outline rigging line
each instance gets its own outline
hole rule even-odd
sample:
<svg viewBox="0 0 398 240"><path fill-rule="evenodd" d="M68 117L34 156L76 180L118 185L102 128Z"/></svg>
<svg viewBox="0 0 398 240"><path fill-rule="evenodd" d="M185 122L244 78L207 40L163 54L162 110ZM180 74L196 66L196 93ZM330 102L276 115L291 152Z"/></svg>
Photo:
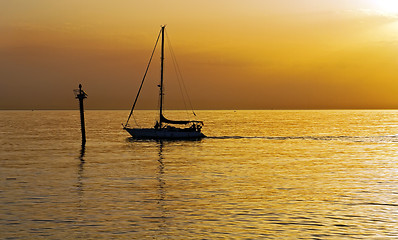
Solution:
<svg viewBox="0 0 398 240"><path fill-rule="evenodd" d="M137 121L136 120L135 116L134 115L132 116L135 123L139 128L141 128Z"/></svg>
<svg viewBox="0 0 398 240"><path fill-rule="evenodd" d="M181 75L178 71L177 66L178 65L176 59L171 43L169 38L167 34L168 33L166 33L169 49L171 56L175 73L176 73L177 80L179 85L179 87L181 94L185 109L185 110L189 109L187 107L186 101L183 90L181 86Z"/></svg>
<svg viewBox="0 0 398 240"><path fill-rule="evenodd" d="M186 87L185 84L183 77L181 72L175 55L168 36L166 31L167 40L168 39L170 48L172 52L172 58L174 59L175 65L177 69L178 75L177 73L177 77L179 75L180 76L182 85L184 90L185 90L185 94L187 98L191 108L191 110L194 116L196 116L196 112L195 114L194 109L190 98Z"/></svg>
<svg viewBox="0 0 398 240"><path fill-rule="evenodd" d="M149 68L151 62L155 51L161 34L161 31L160 31L157 38L155 45L153 50L149 61L145 72L143 78L143 79L140 86L137 94L132 107L131 111L127 120L125 126L127 126L134 109L138 99L140 93Z"/></svg>

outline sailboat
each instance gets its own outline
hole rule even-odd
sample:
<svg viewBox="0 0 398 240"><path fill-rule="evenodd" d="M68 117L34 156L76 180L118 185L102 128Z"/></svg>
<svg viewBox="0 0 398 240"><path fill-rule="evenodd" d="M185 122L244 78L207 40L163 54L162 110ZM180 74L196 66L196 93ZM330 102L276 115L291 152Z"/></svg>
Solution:
<svg viewBox="0 0 398 240"><path fill-rule="evenodd" d="M202 121L186 120L170 120L165 117L163 113L164 107L163 108L164 100L164 80L163 76L164 52L165 26L161 26L161 29L147 67L144 76L137 94L133 105L126 123L123 125L123 129L127 131L133 138L138 139L170 139L174 140L193 139L200 139L206 137L201 131L203 126L204 125ZM160 83L158 86L160 90L159 96L160 100L159 109L159 117L156 122L153 128L133 128L129 126L128 122L133 113L136 104L144 82L146 76L160 36L161 36L161 66Z"/></svg>

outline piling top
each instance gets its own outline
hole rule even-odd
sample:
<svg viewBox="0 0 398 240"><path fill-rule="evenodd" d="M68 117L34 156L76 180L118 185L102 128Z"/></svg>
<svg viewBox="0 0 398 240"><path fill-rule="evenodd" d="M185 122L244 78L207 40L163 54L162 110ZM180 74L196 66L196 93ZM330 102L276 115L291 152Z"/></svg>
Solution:
<svg viewBox="0 0 398 240"><path fill-rule="evenodd" d="M79 89L75 89L73 90L75 95L75 98L79 99L83 99L87 98L88 95L83 91L85 90L82 90L82 86L83 85L79 84Z"/></svg>

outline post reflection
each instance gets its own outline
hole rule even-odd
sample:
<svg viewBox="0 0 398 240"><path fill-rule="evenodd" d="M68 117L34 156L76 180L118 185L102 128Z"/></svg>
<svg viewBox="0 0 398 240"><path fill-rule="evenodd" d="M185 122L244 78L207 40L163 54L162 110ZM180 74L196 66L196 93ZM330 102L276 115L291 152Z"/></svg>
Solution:
<svg viewBox="0 0 398 240"><path fill-rule="evenodd" d="M85 142L82 142L80 153L80 154L79 158L81 162L84 162L85 148Z"/></svg>
<svg viewBox="0 0 398 240"><path fill-rule="evenodd" d="M80 153L79 157L80 161L78 169L78 176L77 189L79 196L82 196L83 192L83 183L82 179L83 177L84 167L85 159L84 161L85 151L85 142L82 142L81 149L80 148Z"/></svg>

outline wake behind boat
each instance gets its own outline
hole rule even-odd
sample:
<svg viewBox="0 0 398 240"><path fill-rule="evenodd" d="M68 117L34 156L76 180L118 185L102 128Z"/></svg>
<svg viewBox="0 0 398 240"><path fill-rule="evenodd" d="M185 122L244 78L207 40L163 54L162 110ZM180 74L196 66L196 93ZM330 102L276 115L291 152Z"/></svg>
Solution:
<svg viewBox="0 0 398 240"><path fill-rule="evenodd" d="M164 90L163 75L164 55L164 38L165 26L162 26L149 62L139 89L137 94L132 108L126 123L123 127L133 138L140 139L173 139L177 140L181 139L200 139L206 137L201 131L203 125L203 121L186 120L182 121L170 120L163 116ZM160 35L161 37L161 67L160 84L158 85L160 90L159 97L160 97L159 114L159 118L156 122L154 128L133 128L129 126L129 120L132 115L139 96L150 64L158 42Z"/></svg>

